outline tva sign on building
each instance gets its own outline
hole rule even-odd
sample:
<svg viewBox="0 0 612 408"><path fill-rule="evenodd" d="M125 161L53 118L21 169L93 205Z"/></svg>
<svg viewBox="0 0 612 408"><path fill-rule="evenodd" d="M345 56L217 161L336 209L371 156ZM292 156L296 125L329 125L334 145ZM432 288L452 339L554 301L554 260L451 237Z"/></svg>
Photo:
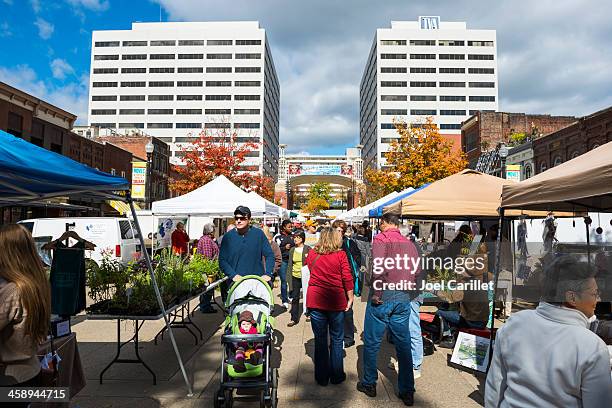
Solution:
<svg viewBox="0 0 612 408"><path fill-rule="evenodd" d="M438 16L421 16L419 17L420 27L422 29L439 29L440 25L440 17Z"/></svg>

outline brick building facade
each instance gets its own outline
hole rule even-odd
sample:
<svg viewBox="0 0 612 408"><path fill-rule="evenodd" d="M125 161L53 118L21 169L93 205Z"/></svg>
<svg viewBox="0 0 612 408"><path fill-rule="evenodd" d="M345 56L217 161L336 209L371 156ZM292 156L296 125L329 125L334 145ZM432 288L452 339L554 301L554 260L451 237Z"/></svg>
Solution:
<svg viewBox="0 0 612 408"><path fill-rule="evenodd" d="M71 130L76 119L75 115L26 93L0 81L0 129L31 143L67 157L101 171L124 177L131 183L131 171L132 153L112 145L104 145L75 134ZM100 215L101 202L69 200L69 204L76 204L76 206L67 205L52 207L17 207L3 209L0 222L12 222L28 217L40 217L67 216L71 214L68 208L75 209L79 206L90 207L92 211L83 210L87 215ZM53 203L65 201L58 199Z"/></svg>
<svg viewBox="0 0 612 408"><path fill-rule="evenodd" d="M484 112L480 111L462 123L461 140L462 149L468 156L469 167L473 168L482 153L496 148L501 142L508 143L511 133L523 133L537 137L550 133L574 123L578 118L570 116L558 116L500 112Z"/></svg>
<svg viewBox="0 0 612 408"><path fill-rule="evenodd" d="M110 136L98 136L93 139L106 145L113 145L130 152L134 157L134 161L140 161L147 162L147 155L145 147L150 140L153 143L154 149L151 155L151 202L165 199L170 197L169 186L168 186L170 170L170 158L171 152L169 146L159 138L142 135L114 135Z"/></svg>
<svg viewBox="0 0 612 408"><path fill-rule="evenodd" d="M574 123L561 129L533 141L535 172L537 174L566 161L576 157L603 144L612 141L612 107L605 109L579 119Z"/></svg>

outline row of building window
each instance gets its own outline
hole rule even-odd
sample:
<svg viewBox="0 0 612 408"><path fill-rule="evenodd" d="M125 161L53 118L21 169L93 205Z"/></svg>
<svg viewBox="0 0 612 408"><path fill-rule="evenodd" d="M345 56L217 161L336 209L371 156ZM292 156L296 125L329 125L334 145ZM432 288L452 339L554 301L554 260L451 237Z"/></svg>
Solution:
<svg viewBox="0 0 612 408"><path fill-rule="evenodd" d="M406 109L381 109L381 115L408 115L408 110ZM439 111L439 115L446 116L462 116L466 115L466 110L443 110L443 109ZM411 115L425 115L423 116L432 115L436 115L437 110L425 109L411 109L410 112Z"/></svg>
<svg viewBox="0 0 612 408"><path fill-rule="evenodd" d="M442 67L437 69L434 67L410 67L410 73L414 73L435 74L436 72L440 73L461 74L466 74L466 68L452 67ZM408 73L408 67L381 67L381 73ZM494 68L468 68L468 74L494 74Z"/></svg>
<svg viewBox="0 0 612 408"><path fill-rule="evenodd" d="M440 46L465 46L466 41L462 40L438 40L437 45ZM410 40L409 43L410 46L436 46L436 40ZM381 45L398 46L402 46L408 44L407 40L380 40ZM467 41L467 46L494 46L494 41Z"/></svg>
<svg viewBox="0 0 612 408"><path fill-rule="evenodd" d="M232 100L232 95L176 95L176 101L199 101L203 100L212 101L228 101ZM150 101L171 101L175 100L175 95L149 95L147 99ZM239 101L256 101L260 100L260 95L234 95L234 100ZM120 101L145 101L145 95L120 95ZM92 101L117 101L117 95L97 95L92 97Z"/></svg>
<svg viewBox="0 0 612 408"><path fill-rule="evenodd" d="M152 60L172 60L176 59L183 60L204 59L204 54L200 53L195 54L152 54L148 55L146 54L125 54L121 55L121 60L146 60L148 58ZM235 55L235 59L261 59L261 53L210 53L206 55L206 59L232 59L233 55ZM100 54L98 55L94 55L94 60L98 61L119 60L119 54Z"/></svg>
<svg viewBox="0 0 612 408"><path fill-rule="evenodd" d="M151 73L204 73L204 67L152 67L147 71ZM147 73L146 67L126 67L121 69L117 68L93 68L93 74L117 74L120 72L123 74L128 74ZM235 67L233 72L238 73L257 73L261 72L261 67ZM232 67L206 67L206 73L232 73Z"/></svg>
<svg viewBox="0 0 612 408"><path fill-rule="evenodd" d="M442 130L456 130L461 129L461 124L438 124L438 128ZM396 125L392 123L381 123L381 129L396 129ZM398 138L381 138L381 143L390 143L394 141L398 140ZM422 128L425 124L414 123L409 125L412 128ZM399 123L397 127L406 128L405 124Z"/></svg>
<svg viewBox="0 0 612 408"><path fill-rule="evenodd" d="M438 59L443 60L465 60L465 54L438 54ZM381 59L407 59L407 54L403 53L381 53ZM468 54L468 60L493 60L495 55L489 54ZM436 54L410 54L410 59L420 60L421 59L433 60L436 59Z"/></svg>
<svg viewBox="0 0 612 408"><path fill-rule="evenodd" d="M201 87L205 85L208 87L228 87L232 86L232 81L176 81L176 87ZM175 82L173 81L148 81L148 87L175 87ZM257 87L261 86L261 81L234 81L234 86L239 87ZM147 85L146 81L124 81L120 83L120 87L146 87ZM93 87L118 87L118 82L93 82Z"/></svg>
<svg viewBox="0 0 612 408"><path fill-rule="evenodd" d="M199 129L204 127L206 129L231 129L231 123L222 123L212 122L208 123L194 122L192 123L146 123L146 127L149 129L170 129L174 128L181 129ZM103 128L136 129L145 129L145 123L127 122L121 123L99 122L97 123L92 123L91 126ZM260 124L258 123L234 123L234 129L260 129Z"/></svg>
<svg viewBox="0 0 612 408"><path fill-rule="evenodd" d="M439 99L437 95L410 95L410 101L431 101L452 102L464 102L469 99L470 102L495 102L496 97L491 95L481 96L469 96L469 97L458 95L439 95ZM406 95L381 95L381 101L408 101L408 96Z"/></svg>
<svg viewBox="0 0 612 408"><path fill-rule="evenodd" d="M179 115L201 115L203 111L202 109L175 109L163 108L161 109L155 108L153 109L147 109L147 114L152 115L170 115L174 114ZM231 115L231 109L204 109L204 113L207 115ZM117 109L91 109L91 115L117 115ZM260 114L260 109L234 109L234 115L256 115ZM118 109L120 115L138 115L145 114L145 109Z"/></svg>
<svg viewBox="0 0 612 408"><path fill-rule="evenodd" d="M151 40L150 42L146 41L122 41L121 45L125 47L134 46L177 46L177 40ZM261 45L261 40L234 40L222 40L207 40L206 45L213 46L242 45ZM205 44L205 40L178 40L178 46L203 46ZM120 41L95 41L95 47L120 47Z"/></svg>
<svg viewBox="0 0 612 408"><path fill-rule="evenodd" d="M381 87L408 87L408 82L406 81L381 81ZM434 81L409 81L410 87L436 87L437 83ZM446 81L439 81L439 87L450 87L448 88L466 87L466 82ZM468 87L473 88L494 88L496 83L492 82L468 82Z"/></svg>

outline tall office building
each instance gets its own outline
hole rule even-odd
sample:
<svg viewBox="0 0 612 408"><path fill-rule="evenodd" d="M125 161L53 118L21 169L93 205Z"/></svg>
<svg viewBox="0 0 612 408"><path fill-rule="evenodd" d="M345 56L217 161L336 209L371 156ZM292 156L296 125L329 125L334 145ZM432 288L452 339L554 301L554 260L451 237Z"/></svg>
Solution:
<svg viewBox="0 0 612 408"><path fill-rule="evenodd" d="M394 118L406 121L409 126L418 126L430 115L443 135L454 142L456 148L460 149L461 123L477 111L498 111L498 96L496 34L495 30L481 30L467 29L465 22L442 22L439 17L419 17L418 21L393 21L390 28L377 29L360 85L360 142L363 146L362 155L365 167L385 168L385 153L394 139L399 138L393 123Z"/></svg>
<svg viewBox="0 0 612 408"><path fill-rule="evenodd" d="M238 142L259 142L259 148L245 163L244 170L256 172L276 179L278 171L280 87L265 30L259 27L259 22L189 22L133 23L131 30L116 30L94 31L92 37L89 108L89 126L114 129L124 133L136 129L167 142L171 147L172 162L179 163L184 153L182 147L203 130L215 137L236 133Z"/></svg>

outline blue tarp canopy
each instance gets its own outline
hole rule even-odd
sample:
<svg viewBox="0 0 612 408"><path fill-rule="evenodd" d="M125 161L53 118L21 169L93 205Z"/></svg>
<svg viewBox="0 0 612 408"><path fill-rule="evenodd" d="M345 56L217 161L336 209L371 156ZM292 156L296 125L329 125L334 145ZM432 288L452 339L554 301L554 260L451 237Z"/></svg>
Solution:
<svg viewBox="0 0 612 408"><path fill-rule="evenodd" d="M384 207L385 207L401 200L427 187L431 183L428 183L416 189L412 189L409 191L404 192L399 194L388 201L374 208L369 210L369 217L374 218L378 218L382 217Z"/></svg>
<svg viewBox="0 0 612 408"><path fill-rule="evenodd" d="M116 199L126 199L117 195L116 192L129 190L129 182L124 178L115 176L99 171L61 155L47 150L0 130L0 204L20 204L24 202L41 200L52 197L84 194L101 196Z"/></svg>

